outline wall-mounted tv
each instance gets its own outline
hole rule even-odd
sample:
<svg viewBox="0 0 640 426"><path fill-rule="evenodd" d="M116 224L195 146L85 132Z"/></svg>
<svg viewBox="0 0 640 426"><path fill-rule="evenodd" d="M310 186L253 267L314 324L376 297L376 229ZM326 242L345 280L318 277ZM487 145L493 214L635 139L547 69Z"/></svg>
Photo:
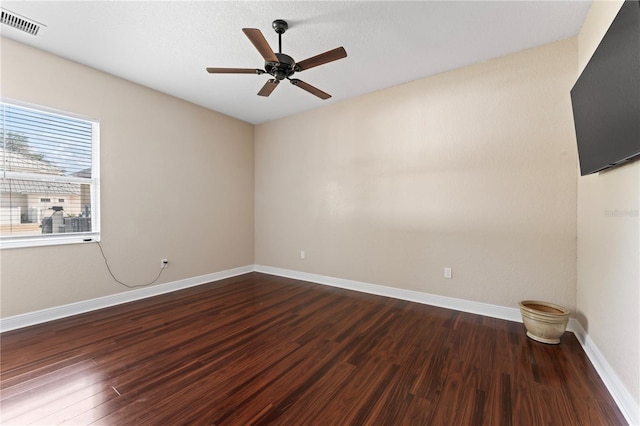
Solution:
<svg viewBox="0 0 640 426"><path fill-rule="evenodd" d="M606 169L640 156L640 0L626 0L622 6L607 32L571 91L571 95L577 141L581 175L586 175Z"/></svg>

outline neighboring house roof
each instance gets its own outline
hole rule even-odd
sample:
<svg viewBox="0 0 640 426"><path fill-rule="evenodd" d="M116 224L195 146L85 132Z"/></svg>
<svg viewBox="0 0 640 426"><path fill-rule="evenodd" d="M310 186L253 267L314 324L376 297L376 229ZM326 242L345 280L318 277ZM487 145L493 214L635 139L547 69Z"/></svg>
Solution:
<svg viewBox="0 0 640 426"><path fill-rule="evenodd" d="M48 182L13 179L2 179L0 182L0 192L9 192L23 194L49 194L80 195L80 184L53 182Z"/></svg>
<svg viewBox="0 0 640 426"><path fill-rule="evenodd" d="M80 184L16 179L0 179L0 191L24 194L51 194L80 195ZM0 147L0 164L8 164L7 171L34 173L35 172L50 175L56 175L61 176L65 174L60 168L47 161L31 157L27 155Z"/></svg>
<svg viewBox="0 0 640 426"><path fill-rule="evenodd" d="M26 172L31 173L36 172L55 175L65 175L62 169L47 161L37 159L12 150L4 150L4 148L0 147L0 163L7 163L7 171L22 172Z"/></svg>
<svg viewBox="0 0 640 426"><path fill-rule="evenodd" d="M87 178L91 178L92 176L92 169L90 168L86 168L84 169L79 171L75 173L73 173L73 176L78 177Z"/></svg>

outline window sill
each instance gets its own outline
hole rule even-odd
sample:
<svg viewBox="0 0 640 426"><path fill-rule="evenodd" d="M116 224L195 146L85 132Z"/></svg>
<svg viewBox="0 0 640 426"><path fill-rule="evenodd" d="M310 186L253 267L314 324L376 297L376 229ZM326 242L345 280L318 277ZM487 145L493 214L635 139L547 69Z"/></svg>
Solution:
<svg viewBox="0 0 640 426"><path fill-rule="evenodd" d="M48 235L45 237L38 236L32 237L6 237L0 239L0 249L11 249L59 245L76 244L100 241L100 233L84 233L70 235L66 234L56 235Z"/></svg>

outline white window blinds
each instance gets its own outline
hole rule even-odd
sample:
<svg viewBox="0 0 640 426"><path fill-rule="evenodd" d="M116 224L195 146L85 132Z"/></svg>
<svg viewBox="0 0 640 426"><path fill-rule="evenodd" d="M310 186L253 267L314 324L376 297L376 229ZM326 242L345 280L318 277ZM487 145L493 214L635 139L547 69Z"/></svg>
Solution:
<svg viewBox="0 0 640 426"><path fill-rule="evenodd" d="M88 238L98 239L99 233L98 191L99 173L98 163L99 143L99 125L96 121L34 107L4 102L0 104L0 128L2 140L0 146L0 241L3 248L65 243L82 241Z"/></svg>

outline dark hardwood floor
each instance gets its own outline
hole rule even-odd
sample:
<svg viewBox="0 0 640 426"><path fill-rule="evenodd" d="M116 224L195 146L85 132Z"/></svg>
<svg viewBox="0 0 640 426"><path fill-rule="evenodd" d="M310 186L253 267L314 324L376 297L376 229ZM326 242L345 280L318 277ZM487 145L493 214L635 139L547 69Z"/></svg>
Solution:
<svg viewBox="0 0 640 426"><path fill-rule="evenodd" d="M32 424L174 425L178 424L389 425L537 425L544 424L589 425L625 425L624 419L573 334L565 333L559 346L546 345L527 339L522 324L256 273L6 333L1 336L1 418L3 424Z"/></svg>

